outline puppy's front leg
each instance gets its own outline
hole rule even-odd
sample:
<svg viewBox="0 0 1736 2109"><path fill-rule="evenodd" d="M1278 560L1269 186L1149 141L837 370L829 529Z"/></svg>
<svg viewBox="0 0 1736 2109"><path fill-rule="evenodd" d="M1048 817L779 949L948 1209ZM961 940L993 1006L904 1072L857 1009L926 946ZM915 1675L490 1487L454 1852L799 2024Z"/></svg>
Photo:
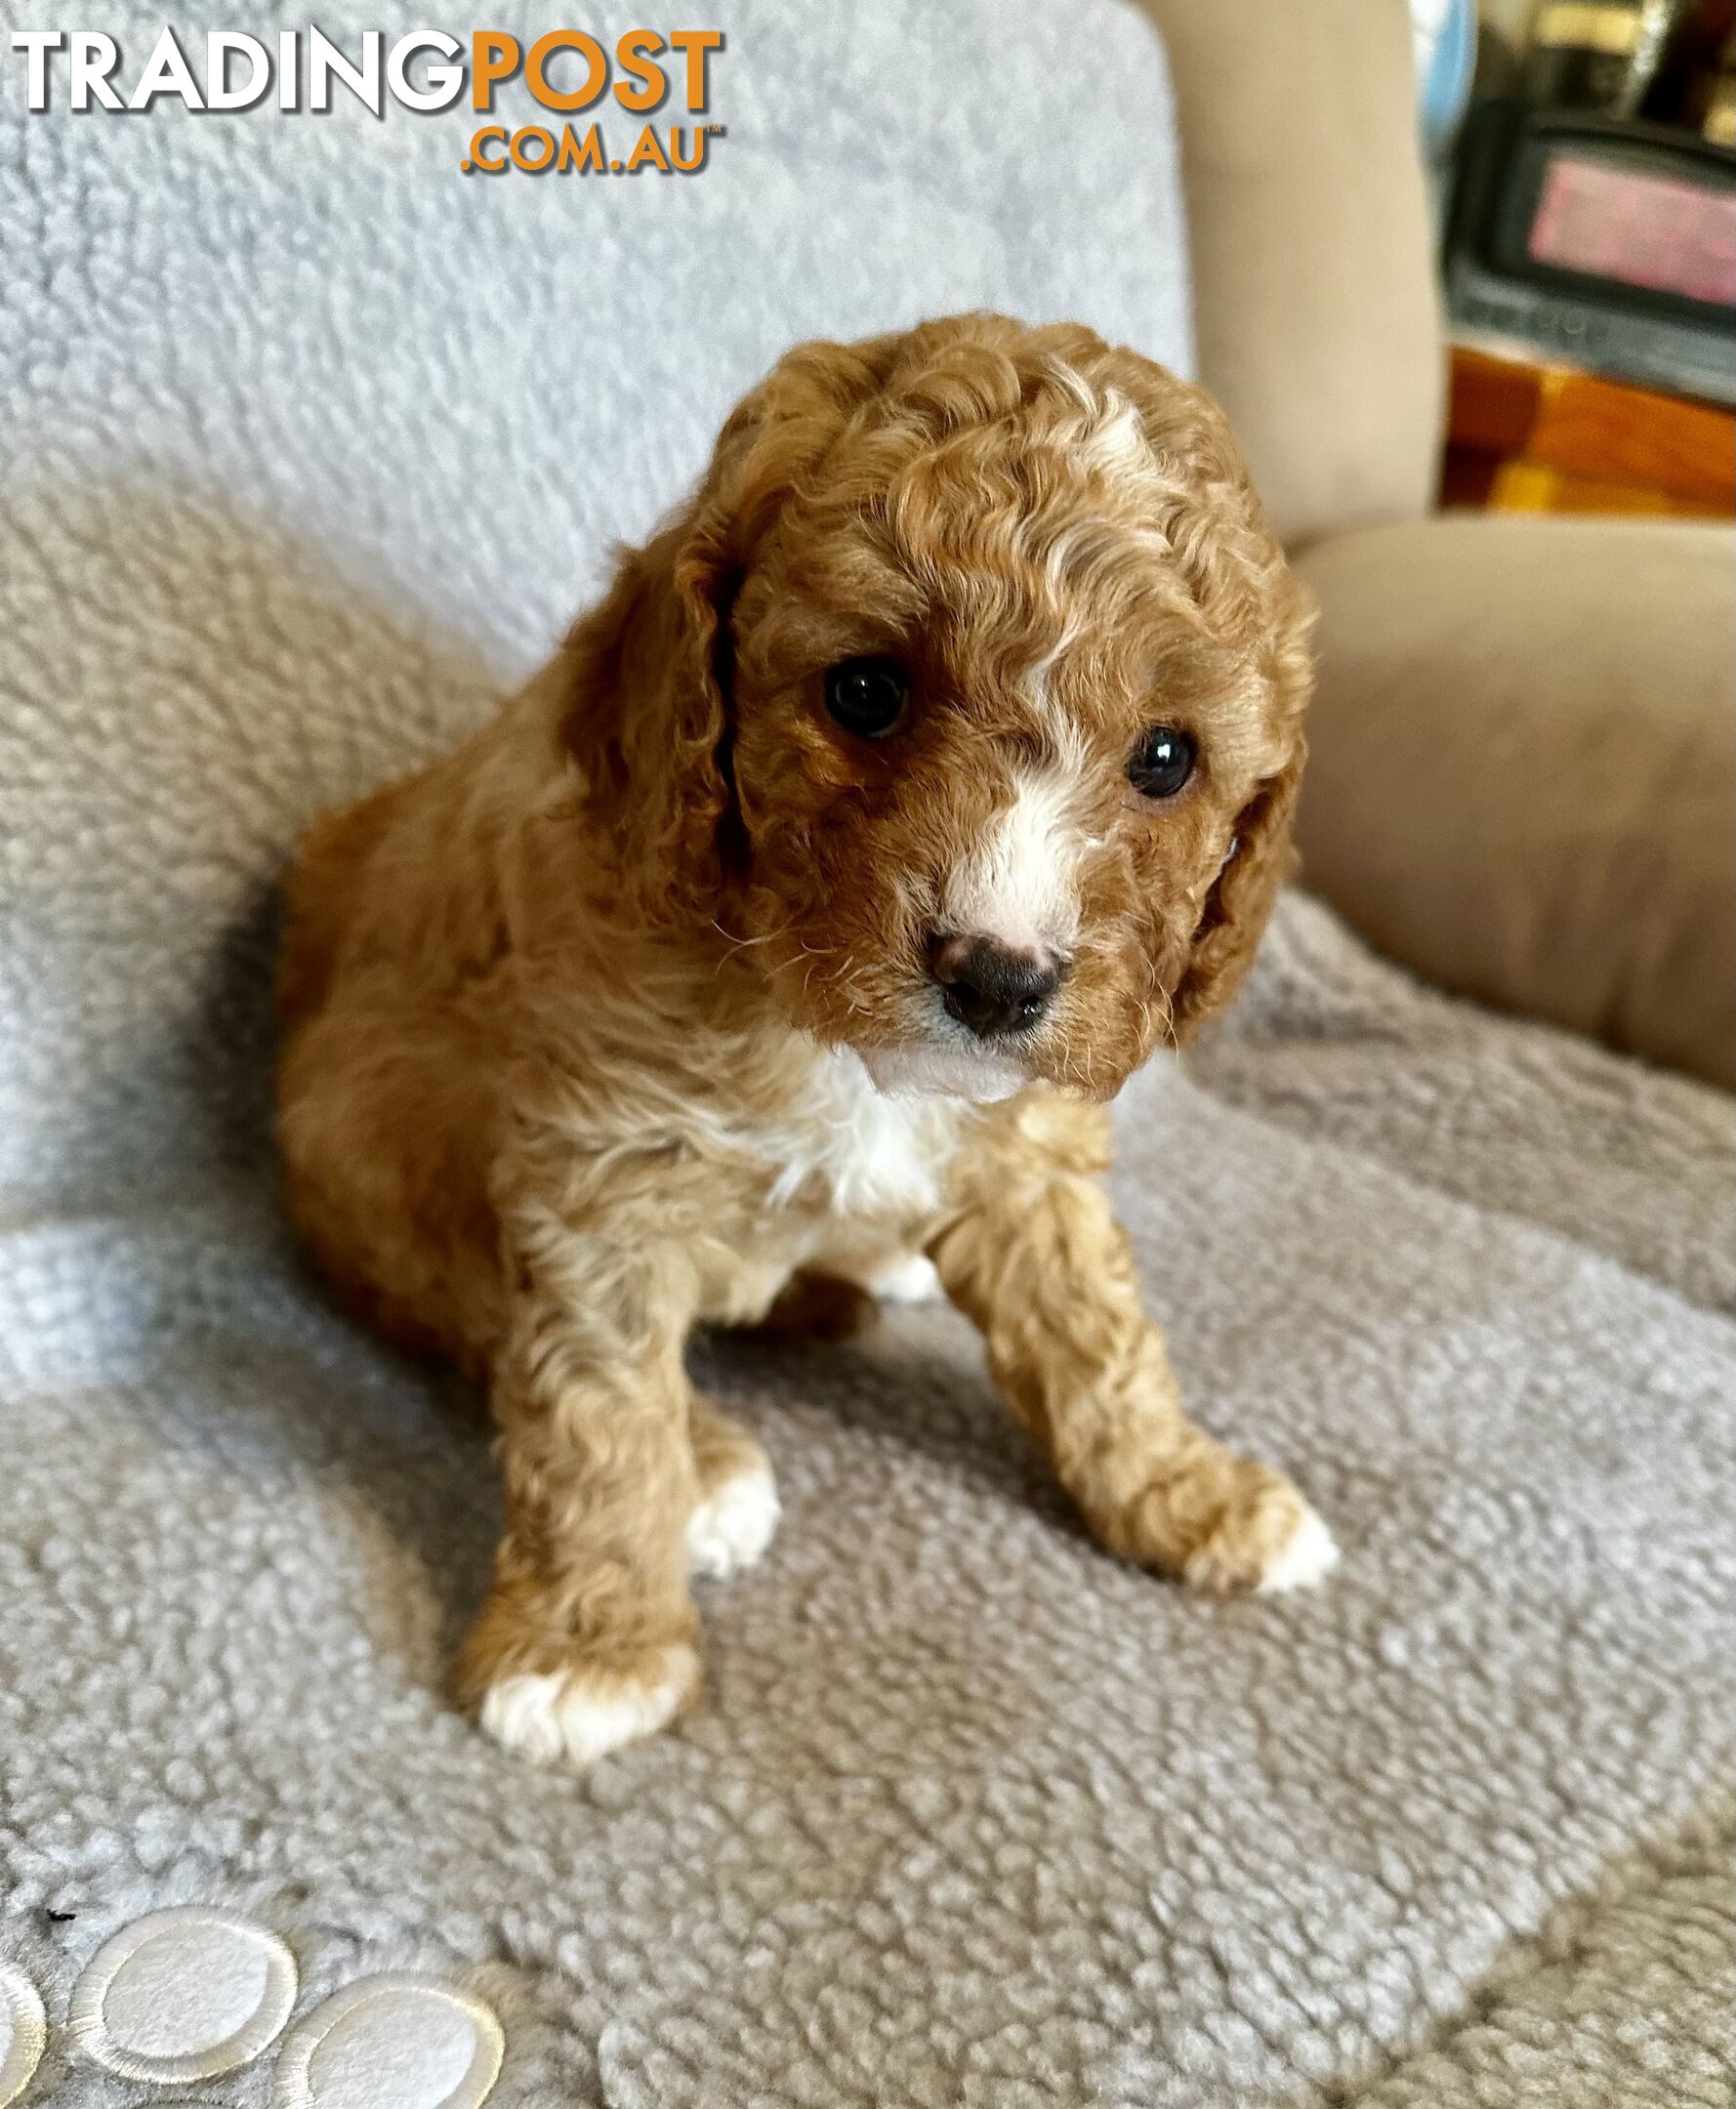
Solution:
<svg viewBox="0 0 1736 2109"><path fill-rule="evenodd" d="M1107 1162L1105 1122L1095 1108L1047 1094L988 1118L954 1182L958 1207L930 1248L947 1293L981 1330L994 1377L1014 1415L1043 1446L1096 1539L1114 1552L1215 1591L1274 1590L1317 1580L1338 1556L1326 1528L1286 1478L1224 1448L1186 1420L1159 1330L1142 1312L1133 1255L1098 1178Z"/></svg>
<svg viewBox="0 0 1736 2109"><path fill-rule="evenodd" d="M689 1270L676 1253L642 1249L548 1225L513 1255L517 1289L505 1343L493 1366L491 1394L505 1481L506 1526L488 1597L461 1651L455 1676L459 1694L499 1741L534 1758L582 1765L665 1724L697 1690L696 1619L688 1591L687 1530L699 1491L689 1430L689 1389L682 1353L695 1297Z"/></svg>

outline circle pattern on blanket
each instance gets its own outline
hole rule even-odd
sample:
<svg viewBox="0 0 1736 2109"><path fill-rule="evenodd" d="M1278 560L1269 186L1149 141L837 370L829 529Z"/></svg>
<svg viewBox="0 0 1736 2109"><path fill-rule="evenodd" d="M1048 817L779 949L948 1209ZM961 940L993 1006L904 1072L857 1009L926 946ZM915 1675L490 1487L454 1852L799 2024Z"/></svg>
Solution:
<svg viewBox="0 0 1736 2109"><path fill-rule="evenodd" d="M45 2010L34 1984L13 1965L0 1961L0 2109L20 2098L37 2069L46 2044Z"/></svg>
<svg viewBox="0 0 1736 2109"><path fill-rule="evenodd" d="M166 2085L196 2082L234 2070L258 2057L282 2030L297 1997L297 1970L289 1949L271 1932L232 1914L193 1905L154 1913L112 1936L90 1963L74 1993L67 2022L75 2042L93 2060L127 2078Z"/></svg>
<svg viewBox="0 0 1736 2109"><path fill-rule="evenodd" d="M335 1993L299 2024L284 2046L277 2081L279 2109L478 2109L492 2090L502 2063L504 2037L496 2016L481 2001L430 1977L404 1971L366 1978Z"/></svg>

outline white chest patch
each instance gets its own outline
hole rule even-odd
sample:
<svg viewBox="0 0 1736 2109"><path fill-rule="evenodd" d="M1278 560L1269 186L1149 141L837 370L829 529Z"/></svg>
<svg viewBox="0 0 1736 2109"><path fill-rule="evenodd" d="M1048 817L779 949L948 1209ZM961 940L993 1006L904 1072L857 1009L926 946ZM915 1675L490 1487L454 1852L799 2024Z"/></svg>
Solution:
<svg viewBox="0 0 1736 2109"><path fill-rule="evenodd" d="M778 1125L756 1136L756 1152L778 1165L769 1200L780 1208L819 1187L832 1211L841 1215L924 1216L938 1207L944 1171L957 1143L968 1109L962 1102L939 1096L893 1096L880 1091L855 1053L840 1049L823 1054L810 1073L807 1089Z"/></svg>

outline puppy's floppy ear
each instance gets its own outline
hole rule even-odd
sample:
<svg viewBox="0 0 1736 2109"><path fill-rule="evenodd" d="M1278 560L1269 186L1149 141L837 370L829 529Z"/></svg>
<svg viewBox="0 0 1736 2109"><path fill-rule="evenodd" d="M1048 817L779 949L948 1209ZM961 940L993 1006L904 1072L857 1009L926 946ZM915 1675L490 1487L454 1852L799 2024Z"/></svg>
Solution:
<svg viewBox="0 0 1736 2109"><path fill-rule="evenodd" d="M1314 617L1313 600L1284 566L1274 547L1265 585L1274 590L1266 623L1269 645L1266 672L1288 751L1280 766L1260 785L1238 813L1229 852L1212 887L1193 937L1190 957L1172 1000L1172 1024L1178 1046L1187 1040L1205 1020L1229 1003L1245 974L1280 889L1298 863L1291 842L1292 821L1306 754L1302 721L1314 678L1310 641Z"/></svg>
<svg viewBox="0 0 1736 2109"><path fill-rule="evenodd" d="M625 882L635 882L644 904L682 914L688 895L714 893L721 883L717 835L729 806L727 626L734 580L726 522L704 489L687 511L641 549L623 551L609 594L572 632L564 647L572 681L563 737L584 778L586 798Z"/></svg>
<svg viewBox="0 0 1736 2109"><path fill-rule="evenodd" d="M1196 930L1187 966L1172 999L1172 1023L1177 1045L1184 1044L1205 1020L1228 1004L1246 972L1280 888L1297 863L1291 844L1291 822L1305 754L1300 730L1292 758L1279 773L1265 782L1239 813L1231 849L1212 888Z"/></svg>
<svg viewBox="0 0 1736 2109"><path fill-rule="evenodd" d="M588 802L612 843L624 881L636 881L643 907L659 921L714 913L731 858L731 608L759 541L848 416L878 386L896 338L848 347L820 343L798 347L735 408L723 429L706 476L691 502L642 549L624 551L609 595L571 632L566 644L572 687L564 739L584 777Z"/></svg>

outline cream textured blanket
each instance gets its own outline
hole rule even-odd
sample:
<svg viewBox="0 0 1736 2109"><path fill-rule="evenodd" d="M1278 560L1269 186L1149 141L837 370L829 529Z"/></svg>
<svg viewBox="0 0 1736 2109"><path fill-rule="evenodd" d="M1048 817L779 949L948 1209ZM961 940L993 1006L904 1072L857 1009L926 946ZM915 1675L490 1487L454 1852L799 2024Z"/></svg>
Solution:
<svg viewBox="0 0 1736 2109"><path fill-rule="evenodd" d="M1343 1540L1344 1564L1319 1595L1223 1606L1190 1599L1095 1552L992 1398L967 1329L941 1309L901 1312L860 1349L700 1348L703 1376L771 1449L787 1515L765 1565L708 1595L710 1686L688 1721L578 1782L513 1764L451 1712L439 1684L496 1528L484 1434L466 1402L340 1323L299 1273L274 1211L264 1123L272 879L300 817L441 747L539 652L595 579L609 536L638 534L695 472L722 409L785 342L980 302L1084 318L1181 361L1187 337L1164 72L1141 20L1110 3L1011 11L985 0L836 9L722 7L715 163L695 178L461 178L466 117L25 117L9 74L0 106L0 2088L47 2042L25 2104L108 2109L147 2094L68 2021L78 1978L108 1937L167 1905L218 1905L281 1937L294 1964L292 2034L196 2089L212 2105L428 2103L464 2097L337 2026L311 2050L304 2017L370 1972L412 1968L483 2001L504 2031L501 2109L1676 2109L1728 2102L1733 1335L1729 1102L1570 1041L1445 1003L1372 961L1302 896L1286 903L1246 1004L1186 1070L1138 1079L1120 1113L1122 1201L1200 1418L1293 1468ZM162 2047L257 1984L163 1987L134 1968L130 2028ZM160 16L93 6L138 63ZM340 40L390 9L320 12Z"/></svg>

